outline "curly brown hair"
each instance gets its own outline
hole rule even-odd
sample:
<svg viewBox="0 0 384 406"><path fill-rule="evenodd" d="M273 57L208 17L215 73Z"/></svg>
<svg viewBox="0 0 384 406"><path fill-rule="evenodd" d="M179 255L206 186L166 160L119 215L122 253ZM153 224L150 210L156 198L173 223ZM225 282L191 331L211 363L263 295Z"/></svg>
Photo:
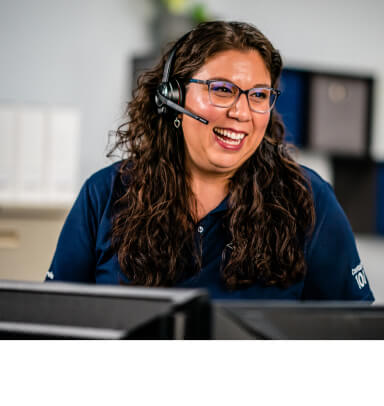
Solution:
<svg viewBox="0 0 384 406"><path fill-rule="evenodd" d="M174 127L172 116L158 114L154 98L172 47L170 47L156 66L142 75L127 109L127 122L118 128L112 151L119 150L126 154L120 168L119 174L124 189L115 206L112 229L112 248L117 254L121 269L134 284L150 286L171 286L185 278L199 272L201 268L201 247L195 240L196 219L193 214L193 206L196 202L185 167L185 148L181 130ZM229 182L229 208L224 219L232 249L230 253L223 251L221 271L223 281L229 290L246 287L256 282L285 287L303 278L306 270L304 251L304 239L312 231L315 219L314 206L310 185L299 166L291 157L288 146L284 141L284 126L277 112L272 111L264 139L255 152L237 171ZM213 55L226 50L255 50L260 53L270 73L273 87L277 88L282 68L282 61L279 53L262 33L250 24L235 22L214 21L200 24L184 38L176 53L172 75L185 84Z"/></svg>

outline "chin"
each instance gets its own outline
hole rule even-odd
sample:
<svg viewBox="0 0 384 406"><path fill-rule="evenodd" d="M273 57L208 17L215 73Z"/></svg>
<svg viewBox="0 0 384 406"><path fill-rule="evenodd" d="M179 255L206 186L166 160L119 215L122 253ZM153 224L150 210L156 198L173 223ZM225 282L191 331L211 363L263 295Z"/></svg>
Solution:
<svg viewBox="0 0 384 406"><path fill-rule="evenodd" d="M223 156L219 157L217 156L212 159L211 162L216 168L221 170L226 171L230 170L235 171L243 165L250 157L245 158L244 156L242 157L227 156Z"/></svg>
<svg viewBox="0 0 384 406"><path fill-rule="evenodd" d="M222 162L215 161L217 162L213 162L212 164L215 170L220 173L226 173L230 172L234 173L241 167L242 163L238 162L226 162L220 161Z"/></svg>

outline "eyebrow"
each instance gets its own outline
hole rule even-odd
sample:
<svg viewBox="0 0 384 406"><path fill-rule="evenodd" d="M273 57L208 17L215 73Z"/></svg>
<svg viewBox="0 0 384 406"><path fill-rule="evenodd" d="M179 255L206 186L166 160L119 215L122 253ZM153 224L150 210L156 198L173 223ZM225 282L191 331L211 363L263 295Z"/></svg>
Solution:
<svg viewBox="0 0 384 406"><path fill-rule="evenodd" d="M224 81L234 84L236 84L232 82L232 81L227 78L223 77L214 77L209 79L209 80L213 80ZM271 85L266 83L258 83L254 85L251 87L253 88L265 87L270 88L271 86Z"/></svg>

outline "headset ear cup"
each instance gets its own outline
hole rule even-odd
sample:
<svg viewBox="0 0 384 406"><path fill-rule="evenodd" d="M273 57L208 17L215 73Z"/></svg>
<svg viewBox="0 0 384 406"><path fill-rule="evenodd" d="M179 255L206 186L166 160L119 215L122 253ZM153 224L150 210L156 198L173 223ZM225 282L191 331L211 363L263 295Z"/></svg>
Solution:
<svg viewBox="0 0 384 406"><path fill-rule="evenodd" d="M163 114L167 113L169 109L164 101L162 101L159 95L166 99L171 101L174 103L183 107L184 105L184 93L183 89L178 80L174 79L169 82L162 83L158 86L155 97L155 101L158 108L158 113Z"/></svg>
<svg viewBox="0 0 384 406"><path fill-rule="evenodd" d="M184 107L184 96L185 92L182 85L180 83L177 79L173 79L168 83L169 89L169 95L166 97L175 103L183 107Z"/></svg>

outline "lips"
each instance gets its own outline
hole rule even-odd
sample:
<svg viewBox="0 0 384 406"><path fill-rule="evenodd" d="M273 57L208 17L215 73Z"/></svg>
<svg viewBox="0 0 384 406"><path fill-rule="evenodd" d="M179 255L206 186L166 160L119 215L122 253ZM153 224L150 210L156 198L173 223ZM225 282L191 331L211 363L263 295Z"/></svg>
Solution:
<svg viewBox="0 0 384 406"><path fill-rule="evenodd" d="M216 139L221 146L227 149L238 149L240 148L245 137L247 133L243 131L238 131L233 129L216 127L212 129L216 137Z"/></svg>

